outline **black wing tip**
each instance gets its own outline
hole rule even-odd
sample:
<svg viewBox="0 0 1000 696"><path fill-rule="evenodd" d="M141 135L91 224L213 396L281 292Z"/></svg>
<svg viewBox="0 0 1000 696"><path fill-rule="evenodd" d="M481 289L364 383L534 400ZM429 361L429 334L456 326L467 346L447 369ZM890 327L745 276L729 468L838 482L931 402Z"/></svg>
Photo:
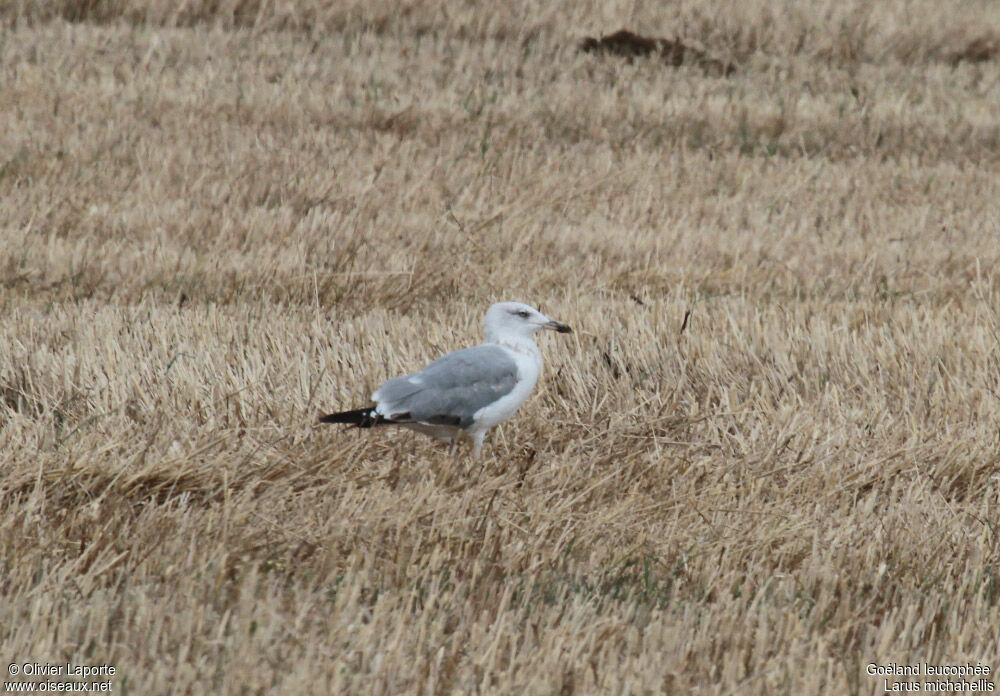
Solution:
<svg viewBox="0 0 1000 696"><path fill-rule="evenodd" d="M329 414L321 416L318 420L319 423L336 424L345 424L354 425L360 428L369 428L384 422L384 420L381 415L375 412L375 405L363 408Z"/></svg>

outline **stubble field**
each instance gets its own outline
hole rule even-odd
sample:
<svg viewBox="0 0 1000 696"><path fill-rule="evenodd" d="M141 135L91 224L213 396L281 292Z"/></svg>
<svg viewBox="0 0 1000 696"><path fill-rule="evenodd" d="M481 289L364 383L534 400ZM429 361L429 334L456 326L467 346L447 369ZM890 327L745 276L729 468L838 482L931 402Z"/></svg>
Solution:
<svg viewBox="0 0 1000 696"><path fill-rule="evenodd" d="M630 3L324 3L11 0L0 9L0 661L115 666L114 694L875 694L885 687L867 664L1000 665L1000 245L1000 8L993 2L724 2L692 0L656 7ZM492 301L520 299L573 326L576 334L540 336L545 365L536 393L515 417L488 437L481 462L413 434L316 426L320 412L363 405L379 382L481 339L481 315ZM681 41L737 68L725 77L696 64L578 52L578 41L624 27Z"/></svg>

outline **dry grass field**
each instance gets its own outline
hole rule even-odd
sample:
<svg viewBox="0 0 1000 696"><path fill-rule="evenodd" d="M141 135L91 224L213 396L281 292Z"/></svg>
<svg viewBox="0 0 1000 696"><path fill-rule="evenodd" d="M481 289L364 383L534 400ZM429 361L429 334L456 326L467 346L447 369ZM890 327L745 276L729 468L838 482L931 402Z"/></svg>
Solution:
<svg viewBox="0 0 1000 696"><path fill-rule="evenodd" d="M113 694L877 694L886 686L867 664L987 665L1000 670L1000 314L1000 5L990 1L681 0L673 3L198 0L2 0L0 14L0 664L114 665ZM317 426L319 413L362 405L380 381L479 340L484 309L500 299L524 300L574 327L572 336L539 336L546 365L533 398L488 438L481 462L412 433ZM579 52L580 40L624 28L681 41L737 68L723 77L697 64Z"/></svg>

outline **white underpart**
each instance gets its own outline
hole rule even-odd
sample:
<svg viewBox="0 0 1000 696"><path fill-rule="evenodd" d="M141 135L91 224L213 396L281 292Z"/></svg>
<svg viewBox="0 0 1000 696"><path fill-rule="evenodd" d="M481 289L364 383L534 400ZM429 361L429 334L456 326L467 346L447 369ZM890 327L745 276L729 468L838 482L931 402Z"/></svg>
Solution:
<svg viewBox="0 0 1000 696"><path fill-rule="evenodd" d="M518 369L517 380L511 392L489 405L478 410L474 415L474 424L468 431L475 443L475 453L478 457L486 431L511 417L529 397L538 379L541 370L542 358L538 347L531 338L509 337L496 342L502 348L514 359Z"/></svg>

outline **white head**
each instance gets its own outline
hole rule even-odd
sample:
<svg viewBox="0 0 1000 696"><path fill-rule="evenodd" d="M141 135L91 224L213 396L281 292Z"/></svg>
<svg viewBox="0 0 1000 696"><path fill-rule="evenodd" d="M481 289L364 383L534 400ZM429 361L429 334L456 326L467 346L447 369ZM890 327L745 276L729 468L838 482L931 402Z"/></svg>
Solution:
<svg viewBox="0 0 1000 696"><path fill-rule="evenodd" d="M502 339L519 338L531 339L532 334L544 329L552 330L562 333L571 333L571 328L565 324L551 319L529 305L517 302L504 302L492 305L486 313L484 324L485 336L487 341L498 341Z"/></svg>

